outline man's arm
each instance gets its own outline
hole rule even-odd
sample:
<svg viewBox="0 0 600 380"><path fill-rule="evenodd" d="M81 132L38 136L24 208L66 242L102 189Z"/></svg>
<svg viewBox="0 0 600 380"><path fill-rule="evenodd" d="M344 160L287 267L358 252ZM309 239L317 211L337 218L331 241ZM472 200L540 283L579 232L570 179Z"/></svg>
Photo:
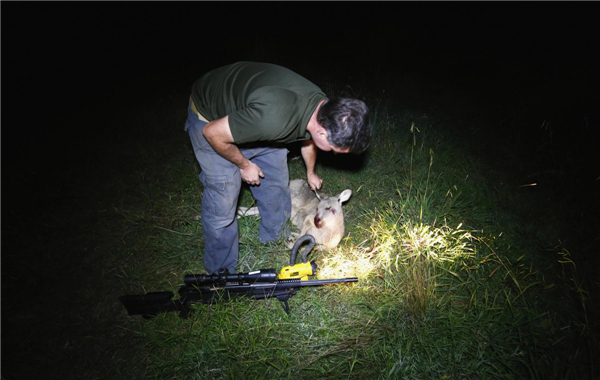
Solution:
<svg viewBox="0 0 600 380"><path fill-rule="evenodd" d="M259 185L260 181L259 177L265 177L258 165L255 164L245 158L239 149L235 144L228 121L228 116L213 121L207 124L203 130L203 134L209 143L217 153L240 168L242 180L250 185Z"/></svg>
<svg viewBox="0 0 600 380"><path fill-rule="evenodd" d="M301 154L305 163L307 170L307 181L309 185L312 190L320 189L323 181L319 176L314 173L315 166L317 154L317 147L312 140L305 140L301 148Z"/></svg>

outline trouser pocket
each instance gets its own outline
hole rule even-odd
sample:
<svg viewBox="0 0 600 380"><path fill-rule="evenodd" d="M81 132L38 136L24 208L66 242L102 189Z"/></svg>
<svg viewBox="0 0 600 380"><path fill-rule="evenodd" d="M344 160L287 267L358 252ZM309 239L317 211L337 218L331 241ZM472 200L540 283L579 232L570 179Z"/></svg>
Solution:
<svg viewBox="0 0 600 380"><path fill-rule="evenodd" d="M226 190L227 186L227 177L223 175L207 175L202 171L199 176L200 180L205 188L203 194L203 211L211 214L215 216L219 215L219 211L229 208L233 200L233 197L229 195ZM206 217L209 215L205 215L202 217Z"/></svg>

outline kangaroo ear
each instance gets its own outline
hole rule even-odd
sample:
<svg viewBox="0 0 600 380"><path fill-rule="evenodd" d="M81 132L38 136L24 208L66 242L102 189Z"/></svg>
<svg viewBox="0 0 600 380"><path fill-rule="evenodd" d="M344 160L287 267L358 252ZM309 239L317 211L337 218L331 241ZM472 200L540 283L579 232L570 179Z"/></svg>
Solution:
<svg viewBox="0 0 600 380"><path fill-rule="evenodd" d="M346 201L350 198L352 194L352 190L348 189L346 189L346 190L339 194L338 199L339 202L342 203Z"/></svg>

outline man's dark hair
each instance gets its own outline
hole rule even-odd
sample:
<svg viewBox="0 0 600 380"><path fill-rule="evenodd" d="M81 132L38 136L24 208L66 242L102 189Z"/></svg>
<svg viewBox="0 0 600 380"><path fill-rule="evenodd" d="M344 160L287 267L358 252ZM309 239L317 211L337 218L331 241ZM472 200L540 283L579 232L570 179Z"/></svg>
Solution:
<svg viewBox="0 0 600 380"><path fill-rule="evenodd" d="M342 149L348 148L351 153L359 154L363 152L369 147L370 143L372 128L369 122L368 108L364 102L355 99L341 98L327 100L321 107L317 114L317 121L328 133L328 142L335 147Z"/></svg>

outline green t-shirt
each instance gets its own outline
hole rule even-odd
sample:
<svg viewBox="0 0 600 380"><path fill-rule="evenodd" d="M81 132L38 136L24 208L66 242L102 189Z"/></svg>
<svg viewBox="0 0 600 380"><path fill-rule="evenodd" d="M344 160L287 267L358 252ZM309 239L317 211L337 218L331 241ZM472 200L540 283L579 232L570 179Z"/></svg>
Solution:
<svg viewBox="0 0 600 380"><path fill-rule="evenodd" d="M239 144L263 141L282 143L310 139L310 134L306 130L309 120L320 101L326 98L322 90L308 80L288 69L274 64L247 62L239 62L210 71L195 82L192 89L192 99L200 114L211 121L228 115L229 124L235 142Z"/></svg>

